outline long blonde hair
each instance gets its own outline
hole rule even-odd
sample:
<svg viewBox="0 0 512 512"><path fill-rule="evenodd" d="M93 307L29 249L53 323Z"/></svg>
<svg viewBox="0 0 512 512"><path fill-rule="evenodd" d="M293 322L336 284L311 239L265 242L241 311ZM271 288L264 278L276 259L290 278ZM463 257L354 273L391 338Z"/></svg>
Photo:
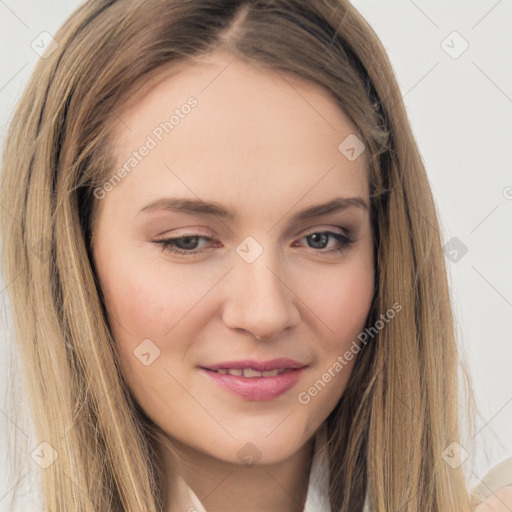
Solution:
<svg viewBox="0 0 512 512"><path fill-rule="evenodd" d="M220 49L259 68L294 74L323 86L355 126L368 151L372 225L375 238L376 290L367 325L372 327L390 306L398 301L403 309L359 354L350 381L338 405L327 418L330 467L330 498L333 512L359 511L368 491L373 509L382 512L461 512L471 510L462 466L452 468L442 457L443 449L460 438L457 349L439 222L427 176L409 124L402 97L385 50L371 27L347 0L90 0L77 9L54 36L59 46L40 60L14 113L5 144L1 189L3 248L3 270L13 310L14 323L39 440L48 442L59 455L53 464L42 471L45 511L162 511L166 505L155 443L161 434L133 398L119 370L116 352L91 254L90 241L98 202L92 192L113 170L111 128L118 109L128 101L134 101L159 74L172 70L174 65Z"/></svg>

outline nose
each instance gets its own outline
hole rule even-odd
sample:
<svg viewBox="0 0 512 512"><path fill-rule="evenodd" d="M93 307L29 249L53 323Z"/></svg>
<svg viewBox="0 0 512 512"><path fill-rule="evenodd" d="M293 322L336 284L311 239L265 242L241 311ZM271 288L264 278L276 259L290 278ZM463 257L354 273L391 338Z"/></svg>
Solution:
<svg viewBox="0 0 512 512"><path fill-rule="evenodd" d="M265 251L255 262L248 263L240 259L235 262L235 267L228 275L225 284L226 299L223 311L223 320L225 325L232 329L247 331L258 339L270 339L275 338L284 330L296 326L301 318L297 306L298 299L294 292L289 278L275 259L266 256L269 251Z"/></svg>

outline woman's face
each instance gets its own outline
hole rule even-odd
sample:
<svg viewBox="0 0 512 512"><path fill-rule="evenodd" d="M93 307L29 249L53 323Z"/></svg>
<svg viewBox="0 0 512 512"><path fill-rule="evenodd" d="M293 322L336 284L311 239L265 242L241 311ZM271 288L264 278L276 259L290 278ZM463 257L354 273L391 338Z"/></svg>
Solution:
<svg viewBox="0 0 512 512"><path fill-rule="evenodd" d="M267 464L283 460L301 448L333 409L343 393L356 359L343 356L348 351L355 354L354 341L364 328L374 291L374 265L365 154L348 120L322 88L289 76L260 70L218 54L206 61L181 67L179 73L165 78L119 115L114 152L118 164L111 182L94 193L99 199L98 221L94 236L94 257L126 381L142 409L170 438L190 448L226 462L239 463L251 458ZM290 369L290 361L273 361L284 357L303 369Z"/></svg>

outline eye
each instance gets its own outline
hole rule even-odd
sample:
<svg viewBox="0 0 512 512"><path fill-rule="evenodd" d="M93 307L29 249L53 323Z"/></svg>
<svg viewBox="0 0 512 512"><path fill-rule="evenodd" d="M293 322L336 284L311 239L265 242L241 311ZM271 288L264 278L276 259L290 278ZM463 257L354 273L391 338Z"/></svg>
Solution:
<svg viewBox="0 0 512 512"><path fill-rule="evenodd" d="M186 256L194 256L204 251L201 249L197 251L198 243L202 240L211 241L213 238L195 234L185 234L184 236L154 241L161 246L162 250Z"/></svg>
<svg viewBox="0 0 512 512"><path fill-rule="evenodd" d="M307 240L308 244L320 254L342 254L349 249L350 245L354 243L353 239L347 235L327 230L325 231L317 231L307 235L299 240ZM327 250L323 251L332 239L335 245Z"/></svg>
<svg viewBox="0 0 512 512"><path fill-rule="evenodd" d="M314 232L303 237L298 241L306 240L311 248L317 253L322 254L343 254L355 241L347 235L327 230ZM213 238L192 233L188 233L179 237L156 240L155 243L161 246L161 250L188 257L197 255L204 252L205 247L199 248L201 241L211 242ZM325 250L331 241L334 241L334 245Z"/></svg>

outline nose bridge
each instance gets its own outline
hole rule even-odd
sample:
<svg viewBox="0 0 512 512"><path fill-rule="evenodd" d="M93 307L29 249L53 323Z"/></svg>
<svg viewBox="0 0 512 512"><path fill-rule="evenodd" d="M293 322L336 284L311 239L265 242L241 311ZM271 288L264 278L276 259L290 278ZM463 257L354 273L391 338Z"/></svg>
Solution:
<svg viewBox="0 0 512 512"><path fill-rule="evenodd" d="M249 331L254 335L260 338L269 338L277 335L280 331L297 323L299 315L293 293L289 288L282 264L275 250L270 246L264 248L253 239L249 237L237 247L234 259L234 269L230 272L228 298L224 313L224 322L231 328L239 328Z"/></svg>

